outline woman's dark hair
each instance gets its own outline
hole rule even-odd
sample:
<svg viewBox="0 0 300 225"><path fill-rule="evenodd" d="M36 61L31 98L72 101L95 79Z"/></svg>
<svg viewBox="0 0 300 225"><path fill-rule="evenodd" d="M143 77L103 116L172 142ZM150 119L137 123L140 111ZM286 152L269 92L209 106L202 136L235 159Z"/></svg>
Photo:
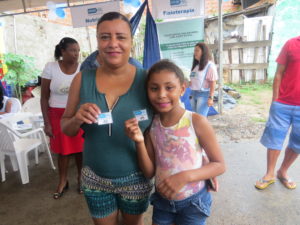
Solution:
<svg viewBox="0 0 300 225"><path fill-rule="evenodd" d="M166 59L163 59L151 66L151 67L148 72L146 80L146 85L147 85L150 79L152 74L161 72L162 70L166 70L175 73L176 76L179 80L181 85L182 84L185 82L185 78L184 74L180 68L177 65L170 61Z"/></svg>
<svg viewBox="0 0 300 225"><path fill-rule="evenodd" d="M99 26L102 22L106 21L110 21L118 19L122 20L127 23L130 29L131 36L132 34L132 29L131 24L127 17L118 12L109 12L105 14L98 20L97 25L97 31Z"/></svg>
<svg viewBox="0 0 300 225"><path fill-rule="evenodd" d="M0 87L0 109L2 109L4 105L3 101L4 99L4 92L2 87Z"/></svg>
<svg viewBox="0 0 300 225"><path fill-rule="evenodd" d="M210 52L206 44L202 42L200 42L196 44L195 47L197 47L201 48L202 52L202 54L199 62L193 55L193 59L192 70L198 65L199 65L199 70L203 70L206 65L207 65L208 61L212 59Z"/></svg>
<svg viewBox="0 0 300 225"><path fill-rule="evenodd" d="M60 50L66 50L69 44L78 44L78 42L74 39L69 37L65 37L59 42L60 43L56 45L55 49L54 56L56 60L59 60L62 55L62 51Z"/></svg>

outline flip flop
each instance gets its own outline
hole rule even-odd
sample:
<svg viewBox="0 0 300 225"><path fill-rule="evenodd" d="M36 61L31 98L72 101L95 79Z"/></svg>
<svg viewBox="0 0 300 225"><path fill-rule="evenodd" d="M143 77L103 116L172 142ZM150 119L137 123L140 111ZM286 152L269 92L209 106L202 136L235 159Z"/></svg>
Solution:
<svg viewBox="0 0 300 225"><path fill-rule="evenodd" d="M260 179L256 182L255 187L258 189L263 190L267 188L267 187L275 182L275 179L268 180Z"/></svg>
<svg viewBox="0 0 300 225"><path fill-rule="evenodd" d="M294 181L291 180L293 179L281 177L277 177L282 184L288 189L295 189L297 185L296 184Z"/></svg>

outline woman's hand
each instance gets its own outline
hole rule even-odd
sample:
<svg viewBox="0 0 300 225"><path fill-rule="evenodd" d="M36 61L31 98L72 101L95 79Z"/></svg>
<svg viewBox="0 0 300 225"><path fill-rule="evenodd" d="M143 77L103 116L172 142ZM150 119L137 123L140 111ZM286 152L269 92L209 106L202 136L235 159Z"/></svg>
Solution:
<svg viewBox="0 0 300 225"><path fill-rule="evenodd" d="M125 132L129 138L130 138L137 143L145 142L144 141L144 136L138 124L138 122L136 118L133 118L126 121L125 122Z"/></svg>
<svg viewBox="0 0 300 225"><path fill-rule="evenodd" d="M85 103L84 105L83 103L77 111L75 115L75 119L81 122L82 123L92 124L93 123L97 123L98 116L101 112L101 111L97 105L93 103Z"/></svg>
<svg viewBox="0 0 300 225"><path fill-rule="evenodd" d="M44 131L47 136L52 137L53 137L52 128L50 124L45 124L44 127Z"/></svg>
<svg viewBox="0 0 300 225"><path fill-rule="evenodd" d="M179 191L188 183L187 181L187 177L185 172L181 172L176 174L175 174L168 177L158 184L156 188L159 193L164 197L170 200L175 199L176 196Z"/></svg>

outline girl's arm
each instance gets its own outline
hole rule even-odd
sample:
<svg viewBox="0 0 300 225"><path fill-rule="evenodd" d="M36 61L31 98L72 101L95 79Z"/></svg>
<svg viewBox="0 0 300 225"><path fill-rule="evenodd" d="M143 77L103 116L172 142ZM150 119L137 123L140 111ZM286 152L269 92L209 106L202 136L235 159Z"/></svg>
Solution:
<svg viewBox="0 0 300 225"><path fill-rule="evenodd" d="M193 125L201 147L204 149L209 160L209 162L200 168L197 173L190 173L189 178L190 182L196 181L203 180L220 175L225 172L225 164L222 152L218 143L216 137L215 133L212 127L206 118L193 112Z"/></svg>
<svg viewBox="0 0 300 225"><path fill-rule="evenodd" d="M44 130L47 136L51 137L53 136L52 129L48 115L49 104L50 92L50 88L51 80L49 79L42 78L41 81L41 99L40 99L42 115L43 115L44 125Z"/></svg>
<svg viewBox="0 0 300 225"><path fill-rule="evenodd" d="M67 105L64 113L61 120L61 126L62 130L66 135L71 136L75 136L78 132L80 128L80 126L84 123L92 124L97 122L98 115L99 115L101 111L100 110L96 104L91 103L87 103L83 104L77 109L78 105L80 101L80 89L82 76L81 72L79 72L72 81L69 92Z"/></svg>
<svg viewBox="0 0 300 225"><path fill-rule="evenodd" d="M219 175L225 172L225 165L223 155L217 142L216 137L212 128L207 119L199 114L193 113L193 125L197 136L201 146L204 148L208 158L209 158L209 162L198 169L188 170L180 172L169 177L164 180L157 186L157 190L164 196L169 199L173 199L182 187L189 183L208 179Z"/></svg>
<svg viewBox="0 0 300 225"><path fill-rule="evenodd" d="M145 177L149 178L150 179L154 176L155 172L154 155L154 153L152 143L149 132L147 130L145 133L145 138L144 136L138 125L138 122L136 118L133 118L126 121L125 122L125 131L129 138L136 142L135 143L137 151L138 160L139 166L143 173Z"/></svg>
<svg viewBox="0 0 300 225"><path fill-rule="evenodd" d="M209 81L209 89L210 87L209 93L209 97L207 102L208 106L212 106L213 104L213 100L214 92L216 84L216 83L215 79L214 81Z"/></svg>

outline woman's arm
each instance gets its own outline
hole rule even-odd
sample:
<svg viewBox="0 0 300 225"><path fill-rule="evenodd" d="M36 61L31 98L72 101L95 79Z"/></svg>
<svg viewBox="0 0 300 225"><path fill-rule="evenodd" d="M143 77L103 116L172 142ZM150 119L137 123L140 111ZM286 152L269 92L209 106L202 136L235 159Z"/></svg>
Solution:
<svg viewBox="0 0 300 225"><path fill-rule="evenodd" d="M137 153L139 166L142 171L144 175L144 176L150 179L154 176L155 172L154 155L154 153L152 143L149 132L145 132L145 137L139 127L138 122L136 118L133 118L126 121L125 122L125 131L129 138L130 138L135 142Z"/></svg>
<svg viewBox="0 0 300 225"><path fill-rule="evenodd" d="M82 124L85 123L91 124L97 122L98 115L100 114L100 110L96 104L88 103L83 104L77 109L78 105L80 101L80 90L81 84L82 74L83 73L79 72L72 81L69 92L67 104L66 108L61 120L61 126L62 130L66 135L71 136L75 136L78 132Z"/></svg>
<svg viewBox="0 0 300 225"><path fill-rule="evenodd" d="M48 115L49 104L50 92L50 88L51 80L49 79L42 78L41 81L41 99L40 99L42 115L43 115L44 125L44 130L47 136L51 137L53 136L52 129Z"/></svg>

